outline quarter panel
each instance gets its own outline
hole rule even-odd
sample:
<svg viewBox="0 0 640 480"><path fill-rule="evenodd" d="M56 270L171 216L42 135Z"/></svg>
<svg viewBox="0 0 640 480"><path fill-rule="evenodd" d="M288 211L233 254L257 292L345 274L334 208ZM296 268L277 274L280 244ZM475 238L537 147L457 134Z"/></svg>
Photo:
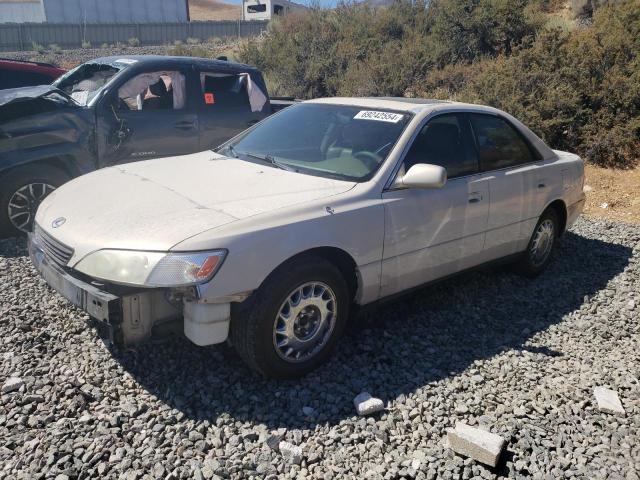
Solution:
<svg viewBox="0 0 640 480"><path fill-rule="evenodd" d="M326 199L324 203L317 202L302 209L286 209L256 218L235 222L218 230L206 232L176 245L172 250L202 250L225 247L229 253L223 265L212 281L200 288L203 301L212 301L217 298L257 289L271 272L287 260L310 249L322 247L334 247L344 250L353 258L359 270L360 286L357 298L358 303L367 303L377 299L379 291L380 267L384 229L383 208L380 199L360 199L352 201L344 199Z"/></svg>

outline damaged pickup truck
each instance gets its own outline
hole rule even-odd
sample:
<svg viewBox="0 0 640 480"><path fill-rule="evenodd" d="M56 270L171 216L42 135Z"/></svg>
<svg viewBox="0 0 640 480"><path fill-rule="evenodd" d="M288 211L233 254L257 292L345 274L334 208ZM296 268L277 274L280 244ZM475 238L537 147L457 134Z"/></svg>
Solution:
<svg viewBox="0 0 640 480"><path fill-rule="evenodd" d="M56 188L72 178L106 166L150 158L187 154L213 148L291 102L283 99L270 102L262 75L253 67L226 61L181 57L143 56L103 57L80 65L50 85L0 90L0 238L31 230L36 209L41 201Z"/></svg>

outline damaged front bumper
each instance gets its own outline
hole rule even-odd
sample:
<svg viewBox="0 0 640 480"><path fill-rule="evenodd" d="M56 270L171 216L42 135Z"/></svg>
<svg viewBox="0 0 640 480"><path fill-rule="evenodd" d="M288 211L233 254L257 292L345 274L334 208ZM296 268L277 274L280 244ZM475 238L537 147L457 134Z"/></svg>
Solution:
<svg viewBox="0 0 640 480"><path fill-rule="evenodd" d="M73 304L87 313L96 323L103 338L113 344L124 346L134 345L150 337L155 326L179 320L184 316L184 334L197 345L208 345L225 341L228 335L230 316L230 303L204 304L194 300L184 300L183 304L176 306L176 302L170 302L167 298L168 289L146 289L122 295L113 294L70 274L48 257L34 234L29 234L28 241L29 255L34 266L49 285Z"/></svg>

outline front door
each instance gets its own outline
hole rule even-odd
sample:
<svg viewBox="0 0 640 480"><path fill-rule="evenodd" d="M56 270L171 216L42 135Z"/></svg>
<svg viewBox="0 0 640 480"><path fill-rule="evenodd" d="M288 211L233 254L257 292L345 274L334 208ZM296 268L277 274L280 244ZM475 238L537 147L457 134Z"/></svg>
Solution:
<svg viewBox="0 0 640 480"><path fill-rule="evenodd" d="M105 97L97 108L98 137L97 142L102 166L135 161L143 159L188 154L199 151L198 116L190 94L189 71L162 71L160 72L146 72L135 76Z"/></svg>
<svg viewBox="0 0 640 480"><path fill-rule="evenodd" d="M421 130L407 154L400 175L416 163L429 163L445 167L448 175L447 183L440 189L391 189L383 193L382 197L385 210L385 235L382 268L381 297L387 296L459 271L479 263L481 259L489 210L488 182L485 176L478 173L478 161L471 139L468 123L463 114L444 114L431 119Z"/></svg>

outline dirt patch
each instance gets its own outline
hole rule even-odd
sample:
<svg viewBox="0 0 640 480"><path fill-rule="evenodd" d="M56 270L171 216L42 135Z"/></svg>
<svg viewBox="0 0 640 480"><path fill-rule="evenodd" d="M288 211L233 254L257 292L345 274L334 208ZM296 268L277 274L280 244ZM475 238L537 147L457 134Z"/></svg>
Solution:
<svg viewBox="0 0 640 480"><path fill-rule="evenodd" d="M588 215L627 222L640 223L640 167L630 170L605 169L586 164L585 173L585 188L587 200L584 213Z"/></svg>
<svg viewBox="0 0 640 480"><path fill-rule="evenodd" d="M190 17L192 21L228 20L238 20L241 16L241 5L234 5L218 0L190 0L189 5Z"/></svg>

